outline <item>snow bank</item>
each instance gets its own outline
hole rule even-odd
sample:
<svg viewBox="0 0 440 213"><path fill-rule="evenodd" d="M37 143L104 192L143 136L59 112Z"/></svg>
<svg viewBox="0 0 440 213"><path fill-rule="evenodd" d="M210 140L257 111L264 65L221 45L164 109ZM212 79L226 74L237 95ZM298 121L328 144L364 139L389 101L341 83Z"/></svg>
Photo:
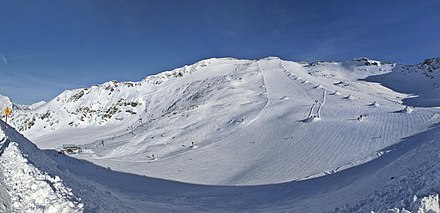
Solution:
<svg viewBox="0 0 440 213"><path fill-rule="evenodd" d="M40 150L30 141L17 132L10 126L5 130L1 124L0 129L0 201L4 202L0 206L0 212L54 212L58 213L69 212L82 212L107 213L114 212L118 213L123 212L137 212L125 203L121 202L120 198L114 196L105 185L109 185L109 182L119 185L124 183L124 179L116 176L118 174L101 167L63 155L53 151Z"/></svg>
<svg viewBox="0 0 440 213"><path fill-rule="evenodd" d="M423 198L421 200L419 204L418 211L416 212L421 213L440 212L440 206L439 195L437 194L433 195L430 195Z"/></svg>
<svg viewBox="0 0 440 213"><path fill-rule="evenodd" d="M389 209L389 212L398 213L409 213L413 212L420 213L436 213L440 212L439 194L434 194L421 198L423 199L418 200L417 196L414 196L414 204L415 206L413 210L411 211L404 208L400 209L397 208Z"/></svg>
<svg viewBox="0 0 440 213"><path fill-rule="evenodd" d="M343 213L347 212L392 212L399 213L403 212L424 213L436 213L440 212L439 204L440 174L440 169L439 158L440 148L438 138L440 138L440 125L438 124L431 129L423 133L410 137L401 142L397 147L387 154L369 163L365 164L364 168L376 163L379 169L366 169L369 175L362 175L363 180L359 180L351 187L358 187L359 194L364 194L362 198L354 202L347 202L346 206L335 209L333 212ZM365 190L375 189L365 194ZM387 158L393 160L387 164ZM367 186L363 190L361 185Z"/></svg>
<svg viewBox="0 0 440 213"><path fill-rule="evenodd" d="M75 197L71 191L71 189L66 187L58 176L52 177L45 173L39 170L30 163L19 149L17 143L12 142L5 148L3 153L0 157L0 161L5 183L10 190L12 201L12 209L16 212L30 212L34 213L39 212L52 212L56 213L83 212L83 203L80 202L80 198Z"/></svg>

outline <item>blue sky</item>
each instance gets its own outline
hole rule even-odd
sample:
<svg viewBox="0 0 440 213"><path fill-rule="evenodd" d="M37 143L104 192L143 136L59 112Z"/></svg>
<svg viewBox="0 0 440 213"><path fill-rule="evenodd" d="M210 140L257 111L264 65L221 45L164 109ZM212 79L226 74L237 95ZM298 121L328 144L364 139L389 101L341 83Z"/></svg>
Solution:
<svg viewBox="0 0 440 213"><path fill-rule="evenodd" d="M440 1L434 0L416 1L412 0L362 1L265 0L173 0L150 1L146 0L27 0L0 0L0 94L7 95L20 104L52 99L63 90L89 86L111 80L123 80L137 81L149 75L193 63L205 58L230 56L240 58L256 59L272 55L291 60L346 60L363 56L371 58L410 64L421 62L425 58L440 57Z"/></svg>

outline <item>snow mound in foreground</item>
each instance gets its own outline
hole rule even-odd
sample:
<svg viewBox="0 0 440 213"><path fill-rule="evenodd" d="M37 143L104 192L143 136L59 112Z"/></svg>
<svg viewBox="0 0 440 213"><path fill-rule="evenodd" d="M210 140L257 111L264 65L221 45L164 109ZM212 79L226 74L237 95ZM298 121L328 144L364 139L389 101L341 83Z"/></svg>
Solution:
<svg viewBox="0 0 440 213"><path fill-rule="evenodd" d="M417 196L414 196L413 200L416 205L414 212L413 210L412 212L422 213L435 213L440 212L439 194L434 194L421 198L423 199L418 200ZM394 208L389 210L389 212L398 213L412 213L410 211L404 208L400 209L396 208Z"/></svg>
<svg viewBox="0 0 440 213"><path fill-rule="evenodd" d="M397 145L389 148L390 152L376 159L358 167L366 172L359 181L351 186L355 188L360 194L366 190L373 189L355 201L348 202L343 206L337 208L331 212L340 213L363 212L383 212L406 213L410 212L417 213L436 213L440 212L439 194L440 184L440 166L439 162L440 156L440 146L438 138L440 138L440 123L438 123L429 130L407 138ZM348 171L356 170L356 166ZM375 163L378 167L374 168Z"/></svg>
<svg viewBox="0 0 440 213"><path fill-rule="evenodd" d="M2 174L4 178L4 182L11 196L11 210L15 212L55 212L59 213L78 212L83 212L83 203L80 202L80 198L74 196L70 188L66 187L58 176L52 177L46 173L41 171L30 163L25 156L20 150L17 143L8 141L3 131L0 131L1 149L0 161Z"/></svg>
<svg viewBox="0 0 440 213"><path fill-rule="evenodd" d="M3 129L3 122L0 122L0 199L3 202L0 206L0 212L47 212L51 213L78 212L103 212L107 213L114 212L136 212L108 191L107 188L97 183L96 180L100 180L106 175L100 175L108 169L98 167L52 151L39 150L34 144L10 127ZM120 184L121 179L117 179L117 183Z"/></svg>
<svg viewBox="0 0 440 213"><path fill-rule="evenodd" d="M83 212L83 205L80 201L80 199L75 197L71 191L71 189L66 187L58 176L52 177L34 167L23 155L14 141L5 148L4 152L0 157L0 162L3 168L3 174L5 178L5 182L8 187L12 189L11 193L12 199L12 209L17 212L56 212L60 213L77 212Z"/></svg>

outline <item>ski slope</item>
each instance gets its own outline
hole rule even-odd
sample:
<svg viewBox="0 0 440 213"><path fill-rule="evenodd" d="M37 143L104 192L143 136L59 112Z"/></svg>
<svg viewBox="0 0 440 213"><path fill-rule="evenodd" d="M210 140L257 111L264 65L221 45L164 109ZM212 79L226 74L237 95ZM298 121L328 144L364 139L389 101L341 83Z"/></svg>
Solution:
<svg viewBox="0 0 440 213"><path fill-rule="evenodd" d="M67 163L60 166L77 178L67 184L76 196L82 199L85 211L105 200L105 191L110 192L111 197L120 201L120 211L140 211L145 208L154 211L235 211L352 212L382 212L392 208L396 212L406 209L412 211L427 208L438 208L437 155L440 114L437 102L439 95L433 92L440 81L435 59L416 65L399 65L361 58L345 62L330 62L298 63L271 57L260 60L211 59L146 78L139 82L109 82L89 88L66 91L51 101L28 109L16 109L12 116L12 124L39 147L45 149L60 149L63 144L80 144L84 151L81 155L61 156ZM91 195L75 189L76 184L81 185L85 178L89 186L103 186L102 200L94 202ZM397 75L405 83L406 87L394 83ZM99 211L104 211L113 207L106 203ZM59 175L64 180L62 170L52 173ZM56 154L49 150L42 153Z"/></svg>
<svg viewBox="0 0 440 213"><path fill-rule="evenodd" d="M145 96L132 100L146 105L144 111L137 109L138 114L122 126L117 125L119 121L109 121L106 125L81 128L63 128L44 135L45 130L37 126L36 131L23 132L43 148L58 148L65 143L83 144L90 154L80 155L81 158L118 171L199 184L245 185L280 183L328 174L374 159L382 149L397 143L404 138L426 130L439 120L436 109L418 108L411 113L398 113L405 107L397 97L406 98L405 94L395 92L378 84L357 80L380 72L378 67L369 67L353 65L326 63L310 66L294 62L283 61L277 58L267 58L259 61L211 60L211 64L180 78L171 79L152 89L143 85L149 92ZM366 114L366 119L360 121L356 118ZM382 69L390 68L391 64L386 64ZM192 142L198 147L191 148ZM128 94L129 90L120 92ZM371 69L367 72L361 69Z"/></svg>
<svg viewBox="0 0 440 213"><path fill-rule="evenodd" d="M3 163L0 168L2 176L11 174L15 177L20 177L21 172L31 167L33 172L28 173L27 179L34 183L30 186L23 182L17 182L10 178L3 178L0 182L0 194L3 202L2 211L27 212L83 212L173 212L177 211L182 212L282 212L286 211L297 212L389 212L438 212L440 208L438 190L440 186L438 179L440 169L438 162L440 148L438 141L440 134L440 125L437 124L428 130L405 139L395 146L387 147L385 155L363 164L335 173L305 180L274 184L243 186L198 185L153 178L114 171L74 158L51 151L40 150L33 144L11 128L1 130L1 150L0 159ZM21 162L26 165L10 166L11 161ZM15 200L26 194L26 199ZM47 183L56 185L56 188L49 187ZM45 181L39 184L42 175ZM52 196L41 197L46 193Z"/></svg>

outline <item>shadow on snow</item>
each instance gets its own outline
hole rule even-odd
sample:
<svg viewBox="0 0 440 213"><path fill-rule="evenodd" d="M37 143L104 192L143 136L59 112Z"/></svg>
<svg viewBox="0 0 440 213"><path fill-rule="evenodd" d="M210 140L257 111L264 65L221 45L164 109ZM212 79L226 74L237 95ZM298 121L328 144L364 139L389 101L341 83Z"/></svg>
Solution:
<svg viewBox="0 0 440 213"><path fill-rule="evenodd" d="M159 205L162 211L205 211L215 209L219 211L267 211L297 209L308 210L312 212L318 212L321 205L329 210L345 204L340 202L349 202L360 199L359 188L364 183L377 178L384 184L391 180L384 168L406 153L426 143L440 138L440 125L435 125L426 131L403 139L399 143L383 149L392 151L369 162L335 173L310 179L277 184L249 186L218 186L193 184L161 179L114 171L94 164L90 162L61 154L53 150L42 150L47 158L35 154L41 151L27 139L20 139L21 135L10 128L6 130L8 136L14 135L9 139L18 143L20 148L34 166L52 176L58 175L67 187L71 188L73 193L81 198L85 205L85 212L97 211L89 206L89 202L95 202L94 206L99 205L99 201L86 199L93 192L84 192L85 188L78 187L84 184L89 184L97 187L118 200L129 200L139 206ZM371 193L378 188L365 186L363 193ZM343 195L347 200L331 200L339 195ZM137 208L128 207L131 211L135 212ZM310 204L320 200L325 203ZM84 193L90 193L84 197Z"/></svg>

